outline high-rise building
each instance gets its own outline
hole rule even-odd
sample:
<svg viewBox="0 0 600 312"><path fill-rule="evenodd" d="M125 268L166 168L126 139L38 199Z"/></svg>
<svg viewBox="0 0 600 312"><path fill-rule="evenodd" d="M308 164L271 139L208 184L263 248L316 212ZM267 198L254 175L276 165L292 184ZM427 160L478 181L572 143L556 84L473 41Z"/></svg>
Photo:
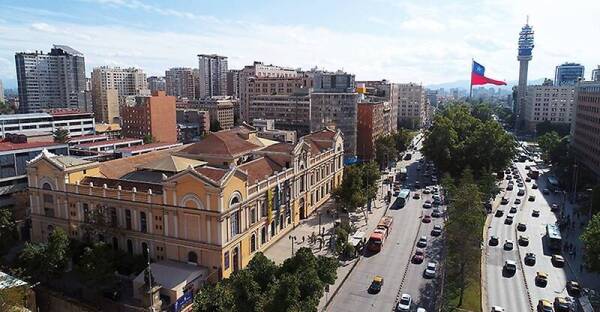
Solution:
<svg viewBox="0 0 600 312"><path fill-rule="evenodd" d="M397 131L398 107L398 99L399 85L396 83L392 83L384 79L379 81L365 81L357 82L357 84L364 84L365 88L364 96L372 101L384 101L389 103L390 109L384 113L389 114L389 119L387 115L385 120L390 122L386 126L391 133Z"/></svg>
<svg viewBox="0 0 600 312"><path fill-rule="evenodd" d="M19 112L24 113L42 112L47 109L56 109L64 108L85 110L85 63L83 54L65 45L54 45L49 54L45 54L41 51L36 51L32 53L20 52L15 54L15 58L19 95Z"/></svg>
<svg viewBox="0 0 600 312"><path fill-rule="evenodd" d="M198 88L198 92L199 98L204 98L214 96L226 95L227 89L227 78L228 64L227 57L221 56L214 54L210 55L202 54L197 55L199 59Z"/></svg>
<svg viewBox="0 0 600 312"><path fill-rule="evenodd" d="M178 103L178 108L188 108L208 111L211 124L215 121L218 121L221 129L230 129L234 127L235 115L234 111L237 104L238 100L229 96L213 96L213 97L196 100L185 103Z"/></svg>
<svg viewBox="0 0 600 312"><path fill-rule="evenodd" d="M124 137L139 138L143 139L148 136L152 137L154 141L162 143L172 143L177 142L176 107L176 101L174 96L167 96L164 91L158 91L149 96L134 96L128 98L125 105L121 108L122 118L122 133Z"/></svg>
<svg viewBox="0 0 600 312"><path fill-rule="evenodd" d="M390 116L391 106L388 101L372 101L368 98L365 99L358 103L357 128L357 155L359 159L367 161L375 159L375 142L379 137L387 135L391 133L390 129L386 125L388 124L385 119ZM397 123L395 119L393 123Z"/></svg>
<svg viewBox="0 0 600 312"><path fill-rule="evenodd" d="M2 80L0 80L0 102L4 102L5 100L4 95L4 91L3 87Z"/></svg>
<svg viewBox="0 0 600 312"><path fill-rule="evenodd" d="M585 81L579 83L576 87L576 101L575 116L572 131L572 145L576 153L575 155L578 162L583 164L597 176L600 178L600 88L600 82L589 82Z"/></svg>
<svg viewBox="0 0 600 312"><path fill-rule="evenodd" d="M580 64L574 63L564 63L564 64L556 66L555 73L554 85L557 86L570 85L574 85L580 80L584 79L584 66Z"/></svg>
<svg viewBox="0 0 600 312"><path fill-rule="evenodd" d="M165 72L166 90L167 95L172 96L179 98L183 98L194 99L196 95L195 90L194 76L192 68L171 68Z"/></svg>
<svg viewBox="0 0 600 312"><path fill-rule="evenodd" d="M427 101L425 88L422 85L414 83L403 83L398 84L399 88L398 95L398 125L407 128L416 129L422 127L426 121L427 111L426 113L427 105Z"/></svg>
<svg viewBox="0 0 600 312"><path fill-rule="evenodd" d="M155 76L151 76L147 78L148 88L152 94L152 92L162 91L166 91L166 82L164 77Z"/></svg>
<svg viewBox="0 0 600 312"><path fill-rule="evenodd" d="M534 32L532 28L527 22L525 26L523 26L519 35L518 46L518 56L517 58L519 62L519 80L517 90L517 96L515 101L516 107L515 111L516 113L515 124L516 122L515 128L518 130L524 126L525 111L524 111L527 99L526 97L527 87L528 64L532 59L532 51L534 47Z"/></svg>
<svg viewBox="0 0 600 312"><path fill-rule="evenodd" d="M92 99L96 120L105 123L113 123L115 119L120 117L119 107L125 104L125 97L129 96L144 95L149 95L150 93L148 89L146 75L141 69L131 68L108 67L105 66L96 68L92 72Z"/></svg>
<svg viewBox="0 0 600 312"><path fill-rule="evenodd" d="M575 91L574 86L568 86L538 85L536 86L529 86L527 92L527 99L526 106L524 110L525 116L524 115L525 127L528 131L534 131L537 124L546 121L553 123L571 124L573 116L573 112L575 96Z"/></svg>
<svg viewBox="0 0 600 312"><path fill-rule="evenodd" d="M314 88L311 94L311 131L315 131L326 127L334 127L342 132L344 136L344 149L346 154L351 155L356 155L357 129L357 108L359 96L355 89L355 76L341 71L333 73L332 72L314 72Z"/></svg>
<svg viewBox="0 0 600 312"><path fill-rule="evenodd" d="M592 70L591 75L591 80L594 81L600 81L600 65L598 65L598 68Z"/></svg>
<svg viewBox="0 0 600 312"><path fill-rule="evenodd" d="M239 88L240 110L241 119L249 123L253 120L249 116L250 97L253 95L269 95L269 89L264 90L262 84L260 89L250 86L253 79L272 78L292 78L297 77L301 74L295 69L271 65L266 65L261 62L254 61L253 65L246 66L239 72ZM277 88L280 86L274 86L268 85L268 88Z"/></svg>
<svg viewBox="0 0 600 312"><path fill-rule="evenodd" d="M311 103L309 89L305 88L298 88L294 93L290 94L256 95L251 96L249 108L249 116L252 120L265 119L273 120L275 124L274 127L278 129L296 131L299 136L310 133Z"/></svg>
<svg viewBox="0 0 600 312"><path fill-rule="evenodd" d="M236 98L239 98L240 81L239 76L240 78L240 70L228 70L227 75L227 94L228 96L232 96Z"/></svg>

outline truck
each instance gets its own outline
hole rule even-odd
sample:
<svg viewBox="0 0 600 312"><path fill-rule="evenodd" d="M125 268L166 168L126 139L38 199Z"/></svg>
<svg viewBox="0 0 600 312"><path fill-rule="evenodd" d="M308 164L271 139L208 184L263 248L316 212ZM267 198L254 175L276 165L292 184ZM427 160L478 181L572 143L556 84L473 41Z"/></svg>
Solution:
<svg viewBox="0 0 600 312"><path fill-rule="evenodd" d="M367 245L368 250L373 252L377 252L381 251L382 247L390 232L392 227L393 221L393 217L389 216L384 216L380 221L370 236Z"/></svg>

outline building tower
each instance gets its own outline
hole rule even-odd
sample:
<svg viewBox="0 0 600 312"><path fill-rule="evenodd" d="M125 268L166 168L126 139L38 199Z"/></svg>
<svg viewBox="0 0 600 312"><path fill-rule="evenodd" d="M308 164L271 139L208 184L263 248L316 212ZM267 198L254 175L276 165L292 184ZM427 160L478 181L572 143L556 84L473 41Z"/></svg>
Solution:
<svg viewBox="0 0 600 312"><path fill-rule="evenodd" d="M523 26L519 35L518 48L518 56L517 58L519 62L519 79L516 102L517 107L516 109L517 115L515 119L516 124L515 127L515 131L523 127L526 101L527 82L528 64L532 57L532 51L534 47L534 32L532 28L528 23L528 16L526 24Z"/></svg>
<svg viewBox="0 0 600 312"><path fill-rule="evenodd" d="M213 54L212 55L200 54L198 55L199 61L199 71L198 86L199 90L198 94L199 98L204 98L216 96L226 95L227 89L227 80L228 64L227 57Z"/></svg>

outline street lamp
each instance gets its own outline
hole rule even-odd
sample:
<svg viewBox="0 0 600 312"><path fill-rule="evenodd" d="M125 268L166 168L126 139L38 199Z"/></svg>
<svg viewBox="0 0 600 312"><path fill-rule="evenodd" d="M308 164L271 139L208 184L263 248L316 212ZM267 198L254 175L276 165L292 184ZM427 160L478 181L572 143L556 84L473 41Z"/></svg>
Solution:
<svg viewBox="0 0 600 312"><path fill-rule="evenodd" d="M295 236L289 235L289 239L291 240L292 252L292 257L294 254L294 244L297 239Z"/></svg>

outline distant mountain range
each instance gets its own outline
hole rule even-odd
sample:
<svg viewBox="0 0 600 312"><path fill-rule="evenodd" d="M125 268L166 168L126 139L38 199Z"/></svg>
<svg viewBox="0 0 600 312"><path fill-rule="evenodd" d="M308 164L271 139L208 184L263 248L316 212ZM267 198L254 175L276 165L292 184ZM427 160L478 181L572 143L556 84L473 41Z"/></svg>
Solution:
<svg viewBox="0 0 600 312"><path fill-rule="evenodd" d="M446 90L453 88L458 88L467 90L469 89L470 81L468 80L459 80L457 81L449 82L437 84L426 85L427 88L432 89L438 89L443 88ZM508 81L506 86L496 86L492 85L476 86L479 87L487 87L485 88L491 87L503 89L510 89L514 86L518 84L518 81ZM533 80L529 80L528 83L530 85L539 85L544 82L544 78L540 78Z"/></svg>

